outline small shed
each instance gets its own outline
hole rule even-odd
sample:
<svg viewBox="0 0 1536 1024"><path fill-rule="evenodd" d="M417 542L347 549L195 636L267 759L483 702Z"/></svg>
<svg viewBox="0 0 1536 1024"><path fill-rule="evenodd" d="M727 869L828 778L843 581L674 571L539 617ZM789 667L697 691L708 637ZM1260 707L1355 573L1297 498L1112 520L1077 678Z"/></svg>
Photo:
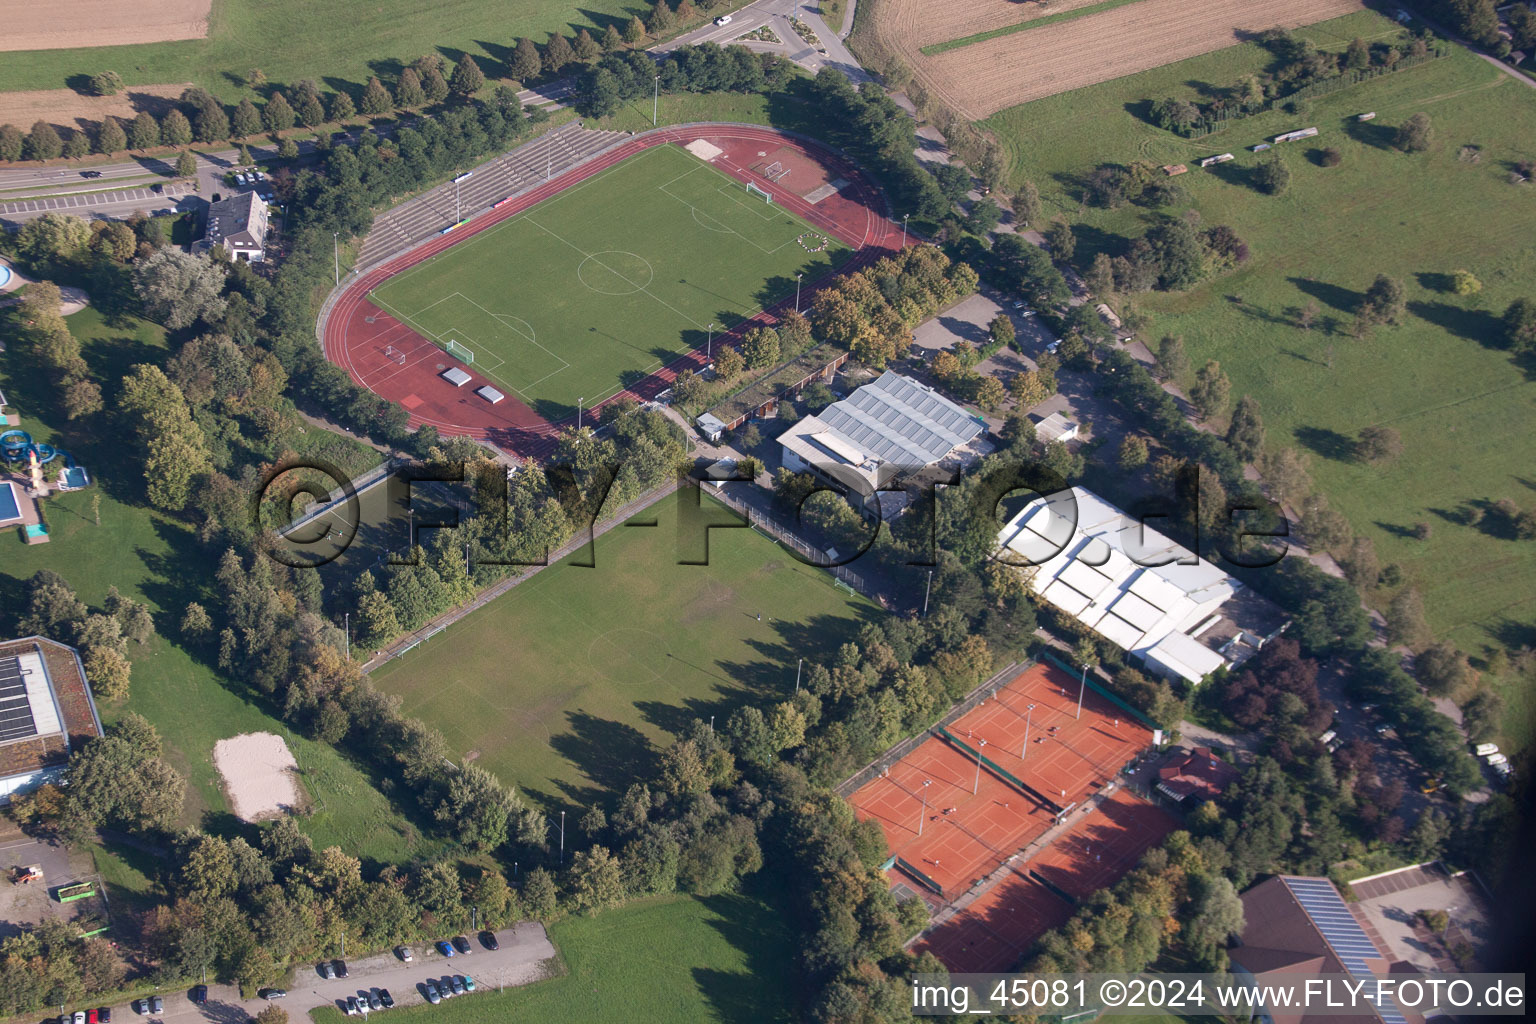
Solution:
<svg viewBox="0 0 1536 1024"><path fill-rule="evenodd" d="M1078 439L1080 430L1080 425L1067 419L1062 412L1053 412L1036 423L1036 437L1041 443L1064 442Z"/></svg>
<svg viewBox="0 0 1536 1024"><path fill-rule="evenodd" d="M704 439L712 443L718 443L722 438L727 428L725 423L709 412L705 412L696 417L695 423Z"/></svg>
<svg viewBox="0 0 1536 1024"><path fill-rule="evenodd" d="M1372 120L1377 116L1375 111L1370 112L1365 112L1357 115L1357 121L1363 122Z"/></svg>
<svg viewBox="0 0 1536 1024"><path fill-rule="evenodd" d="M440 376L456 388L461 387L468 383L472 379L471 375L459 367L451 367L440 374Z"/></svg>
<svg viewBox="0 0 1536 1024"><path fill-rule="evenodd" d="M1170 176L1176 176L1182 174L1187 173L1188 169L1186 165L1181 163L1181 164L1164 165L1162 168L1166 175Z"/></svg>
<svg viewBox="0 0 1536 1024"><path fill-rule="evenodd" d="M495 388L488 385L484 385L477 389L475 393L484 400L493 405L497 404L505 399L505 395Z"/></svg>
<svg viewBox="0 0 1536 1024"><path fill-rule="evenodd" d="M1259 143L1249 148L1253 152L1261 152L1271 148L1271 144L1267 143Z"/></svg>
<svg viewBox="0 0 1536 1024"><path fill-rule="evenodd" d="M1202 168L1230 161L1234 159L1234 154L1229 152L1208 157L1201 160L1199 164Z"/></svg>

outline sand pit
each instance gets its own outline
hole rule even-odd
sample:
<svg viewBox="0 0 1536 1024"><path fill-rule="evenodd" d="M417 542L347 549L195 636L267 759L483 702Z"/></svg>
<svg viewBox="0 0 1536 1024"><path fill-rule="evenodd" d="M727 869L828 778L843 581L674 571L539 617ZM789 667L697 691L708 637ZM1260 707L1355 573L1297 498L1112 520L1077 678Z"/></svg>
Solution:
<svg viewBox="0 0 1536 1024"><path fill-rule="evenodd" d="M299 806L299 788L296 775L296 762L283 739L271 733L248 733L220 741L213 747L214 762L224 781L224 787L234 814L246 822L259 821L293 811Z"/></svg>
<svg viewBox="0 0 1536 1024"><path fill-rule="evenodd" d="M0 22L6 29L0 36L0 51L15 51L124 45L172 40L202 38L207 35L211 0L53 0L49 3L39 3L34 0L0 0Z"/></svg>
<svg viewBox="0 0 1536 1024"><path fill-rule="evenodd" d="M35 121L42 120L59 127L80 128L89 125L93 130L105 116L112 115L125 121L132 120L140 111L147 111L158 117L163 116L191 83L130 86L117 95L105 97L85 96L71 89L0 92L0 124L14 124L27 131Z"/></svg>

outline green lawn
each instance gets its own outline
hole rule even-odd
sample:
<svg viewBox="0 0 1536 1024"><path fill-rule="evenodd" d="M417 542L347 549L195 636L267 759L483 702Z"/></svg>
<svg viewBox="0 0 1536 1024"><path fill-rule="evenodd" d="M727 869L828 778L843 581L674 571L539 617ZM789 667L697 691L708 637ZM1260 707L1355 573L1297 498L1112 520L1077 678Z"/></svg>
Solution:
<svg viewBox="0 0 1536 1024"><path fill-rule="evenodd" d="M1064 212L1078 233L1078 263L1145 230L1148 212L1132 205L1113 211L1080 207L1076 180L1100 161L1193 162L1204 155L1233 151L1237 160L1179 178L1206 224L1229 224L1251 245L1253 256L1243 269L1181 294L1147 293L1134 300L1156 317L1148 335L1182 334L1195 366L1216 358L1233 381L1234 395L1251 394L1261 403L1270 445L1294 445L1311 454L1313 478L1324 493L1424 593L1433 630L1476 656L1498 645L1516 647L1536 641L1536 547L1459 521L1464 505L1508 497L1527 508L1536 502L1536 482L1517 455L1536 422L1536 384L1499 344L1498 316L1514 297L1536 295L1536 191L1508 184L1510 162L1536 157L1536 94L1459 48L1449 57L1314 100L1304 115L1271 114L1238 122L1204 140L1182 140L1139 119L1145 99L1193 95L1201 82L1223 87L1268 59L1258 46L1246 45L1002 112L988 123L1008 141L1015 181L1035 180L1051 212ZM1355 305L1378 272L1403 280L1410 300L1406 323L1361 341L1347 335ZM1247 183L1258 158L1244 148L1290 128L1319 126L1320 138L1279 147L1294 176L1288 192L1279 198L1260 194ZM1347 456L1347 442L1372 423L1388 425L1401 432L1407 453L1390 467L1361 466ZM1382 40L1396 33L1387 18L1363 12L1310 27L1298 34L1340 48L1355 35ZM1533 706L1528 680L1497 680L1510 704L1506 740L1528 743ZM1430 115L1437 135L1429 153L1409 156L1389 146L1397 124L1420 110ZM1481 295L1457 298L1445 286L1449 273L1469 268L1485 285ZM1311 300L1320 308L1319 325L1302 331L1294 315ZM1321 146L1338 146L1344 163L1330 170L1313 160ZM1467 144L1483 147L1477 163L1458 159ZM1431 524L1430 540L1413 539L1417 522ZM1373 122L1355 122L1360 111L1377 111Z"/></svg>
<svg viewBox="0 0 1536 1024"><path fill-rule="evenodd" d="M500 1024L511 1021L565 1022L622 1021L626 1024L736 1024L771 1024L793 1020L794 954L787 910L754 895L723 895L709 898L671 897L649 899L592 917L573 917L550 926L550 935L567 971L563 976L496 993L495 978L477 974L478 994L455 998L435 1007L424 1005L390 1011L402 1020L457 1024ZM329 1008L311 1014L317 1022L340 1022L340 1011Z"/></svg>
<svg viewBox="0 0 1536 1024"><path fill-rule="evenodd" d="M849 254L838 244L819 254L809 253L799 236L815 233L807 223L745 190L743 186L677 146L661 146L643 152L387 281L372 297L381 306L439 343L455 340L475 353L475 368L552 420L573 414L580 398L595 403L705 341L709 326L728 328L794 290L796 272L815 279Z"/></svg>
<svg viewBox="0 0 1536 1024"><path fill-rule="evenodd" d="M20 607L26 578L44 567L62 574L86 602L98 606L112 584L131 598L149 603L160 635L130 652L133 662L132 694L124 707L101 706L103 717L109 722L127 710L141 713L161 731L172 763L190 779L185 823L221 829L232 825L211 756L215 741L247 731L267 730L284 736L294 754L314 811L299 821L318 846L339 844L353 854L378 862L399 862L421 852L423 842L364 774L332 747L297 735L175 642L178 621L188 600L209 598L195 589L197 580L206 577L211 563L186 525L137 505L131 478L133 463L123 460L117 437L87 437L72 429L59 432L47 422L41 382L23 367L15 349L0 358L0 386L34 438L68 449L91 471L96 487L49 499L45 505L53 541L45 545L25 546L13 530L0 535L0 616ZM109 387L130 363L163 358L164 338L157 326L131 317L111 325L92 308L67 320L88 361ZM97 850L98 866L111 883L131 892L145 875L131 851ZM90 506L100 496L101 525L96 526Z"/></svg>
<svg viewBox="0 0 1536 1024"><path fill-rule="evenodd" d="M404 713L422 718L445 734L456 756L474 755L482 765L548 808L588 805L651 775L658 746L694 718L724 718L748 699L760 704L792 693L798 658L827 659L875 612L874 606L834 587L827 572L798 562L755 530L709 530L708 566L678 565L679 559L704 560L704 522L727 522L727 513L710 502L703 510L690 506L696 491L664 500L598 540L595 569L572 566L584 552L539 574L372 675L377 686L404 699Z"/></svg>
<svg viewBox="0 0 1536 1024"><path fill-rule="evenodd" d="M380 74L388 83L403 65L433 50L453 61L467 51L490 77L500 76L517 38L526 34L542 44L553 30L572 36L582 27L600 32L609 23L623 24L634 13L644 16L650 7L635 0L599 0L589 3L551 3L546 0L454 0L426 5L408 0L349 0L317 4L301 0L213 0L209 35L206 39L112 47L15 52L0 60L0 91L62 88L103 69L117 70L129 85L192 81L233 103L250 92L243 87L249 70L259 67L273 83L288 83L310 77L326 85L360 89L371 74Z"/></svg>

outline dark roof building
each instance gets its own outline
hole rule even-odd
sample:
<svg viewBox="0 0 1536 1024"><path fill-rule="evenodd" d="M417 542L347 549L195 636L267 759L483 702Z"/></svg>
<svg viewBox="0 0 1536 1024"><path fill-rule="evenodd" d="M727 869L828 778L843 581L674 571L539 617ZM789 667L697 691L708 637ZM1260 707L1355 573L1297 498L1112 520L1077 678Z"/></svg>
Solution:
<svg viewBox="0 0 1536 1024"><path fill-rule="evenodd" d="M1254 886L1242 893L1245 921L1242 937L1229 952L1234 974L1243 983L1263 985L1269 975L1349 974L1359 978L1389 974L1392 965L1369 937L1329 879L1278 875ZM1255 1017L1264 1024L1409 1024L1393 1004L1379 1006L1374 1014L1343 1009L1328 1010L1294 1007L1267 1007Z"/></svg>
<svg viewBox="0 0 1536 1024"><path fill-rule="evenodd" d="M1192 797L1211 799L1223 793L1239 776L1239 770L1222 760L1209 747L1196 747L1191 750L1176 748L1171 751L1158 770L1158 790L1175 801L1180 802Z"/></svg>
<svg viewBox="0 0 1536 1024"><path fill-rule="evenodd" d="M267 203L254 192L240 192L211 204L208 211L205 235L195 246L196 252L206 252L217 245L222 245L231 258L257 262L264 260L264 249L269 223Z"/></svg>

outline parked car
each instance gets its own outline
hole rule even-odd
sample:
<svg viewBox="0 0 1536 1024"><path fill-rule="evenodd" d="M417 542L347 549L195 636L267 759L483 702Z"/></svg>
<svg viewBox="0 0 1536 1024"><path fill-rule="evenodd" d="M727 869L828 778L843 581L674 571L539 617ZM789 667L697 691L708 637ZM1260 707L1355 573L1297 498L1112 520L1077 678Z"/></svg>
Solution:
<svg viewBox="0 0 1536 1024"><path fill-rule="evenodd" d="M332 980L337 976L330 962L326 961L322 961L317 966L317 970L321 977L326 980Z"/></svg>
<svg viewBox="0 0 1536 1024"><path fill-rule="evenodd" d="M722 26L722 27L731 23L733 19L731 15L727 14L720 17L715 20L715 26Z"/></svg>
<svg viewBox="0 0 1536 1024"><path fill-rule="evenodd" d="M1493 743L1479 743L1474 748L1474 752L1477 757L1484 757L1499 753L1499 749L1497 745Z"/></svg>
<svg viewBox="0 0 1536 1024"><path fill-rule="evenodd" d="M164 1010L163 998L158 995L154 995L149 999L150 1013L153 1015L159 1015L163 1014Z"/></svg>
<svg viewBox="0 0 1536 1024"><path fill-rule="evenodd" d="M367 1002L368 1008L374 1011L378 1011L384 1009L383 1004L377 989L371 989L367 995Z"/></svg>
<svg viewBox="0 0 1536 1024"><path fill-rule="evenodd" d="M81 177L87 179L98 179L102 177L102 172L90 170L80 172Z"/></svg>
<svg viewBox="0 0 1536 1024"><path fill-rule="evenodd" d="M356 996L347 996L345 1004L345 1013L350 1016L361 1014L361 1008Z"/></svg>
<svg viewBox="0 0 1536 1024"><path fill-rule="evenodd" d="M429 979L423 983L423 991L429 1003L435 1005L441 1002L441 997L434 982Z"/></svg>
<svg viewBox="0 0 1536 1024"><path fill-rule="evenodd" d="M111 1024L112 1016L112 1012L110 1007L102 1007L98 1009L98 1024Z"/></svg>
<svg viewBox="0 0 1536 1024"><path fill-rule="evenodd" d="M164 185L158 183L151 186L151 192L158 195L164 193Z"/></svg>
<svg viewBox="0 0 1536 1024"><path fill-rule="evenodd" d="M452 943L455 949L462 954L469 955L472 951L472 947L467 937L461 935L453 938Z"/></svg>
<svg viewBox="0 0 1536 1024"><path fill-rule="evenodd" d="M86 1024L86 1013L82 1010L77 1010L72 1014L73 1024Z"/></svg>
<svg viewBox="0 0 1536 1024"><path fill-rule="evenodd" d="M1507 763L1507 756L1501 753L1494 753L1486 756L1484 759L1490 766L1497 766Z"/></svg>
<svg viewBox="0 0 1536 1024"><path fill-rule="evenodd" d="M397 946L395 950L396 955L402 962L409 963L413 961L413 954L411 949L406 946Z"/></svg>
<svg viewBox="0 0 1536 1024"><path fill-rule="evenodd" d="M462 977L466 990L471 993L476 992L476 986L473 978L467 975Z"/></svg>
<svg viewBox="0 0 1536 1024"><path fill-rule="evenodd" d="M479 933L479 938L483 946L488 950L494 951L499 949L499 942L494 932L487 930Z"/></svg>
<svg viewBox="0 0 1536 1024"><path fill-rule="evenodd" d="M286 990L279 988L268 988L262 990L258 993L261 997L267 1000L276 1000L286 998L287 994Z"/></svg>
<svg viewBox="0 0 1536 1024"><path fill-rule="evenodd" d="M91 1008L86 1011L86 1024L99 1024L99 1017L98 1010L94 1008Z"/></svg>
<svg viewBox="0 0 1536 1024"><path fill-rule="evenodd" d="M207 986L204 984L197 984L189 991L189 1000L195 1005L206 1005L208 998Z"/></svg>
<svg viewBox="0 0 1536 1024"><path fill-rule="evenodd" d="M452 976L449 981L452 992L456 995L465 994L467 991L462 976Z"/></svg>
<svg viewBox="0 0 1536 1024"><path fill-rule="evenodd" d="M445 957L450 958L456 956L456 951L453 945L449 942L445 940L439 940L435 945L439 953Z"/></svg>
<svg viewBox="0 0 1536 1024"><path fill-rule="evenodd" d="M395 1003L391 994L387 988L379 989L379 996L384 1008L393 1008Z"/></svg>
<svg viewBox="0 0 1536 1024"><path fill-rule="evenodd" d="M348 971L347 966L344 960L338 958L331 962L335 972L335 977L343 979L348 978Z"/></svg>

